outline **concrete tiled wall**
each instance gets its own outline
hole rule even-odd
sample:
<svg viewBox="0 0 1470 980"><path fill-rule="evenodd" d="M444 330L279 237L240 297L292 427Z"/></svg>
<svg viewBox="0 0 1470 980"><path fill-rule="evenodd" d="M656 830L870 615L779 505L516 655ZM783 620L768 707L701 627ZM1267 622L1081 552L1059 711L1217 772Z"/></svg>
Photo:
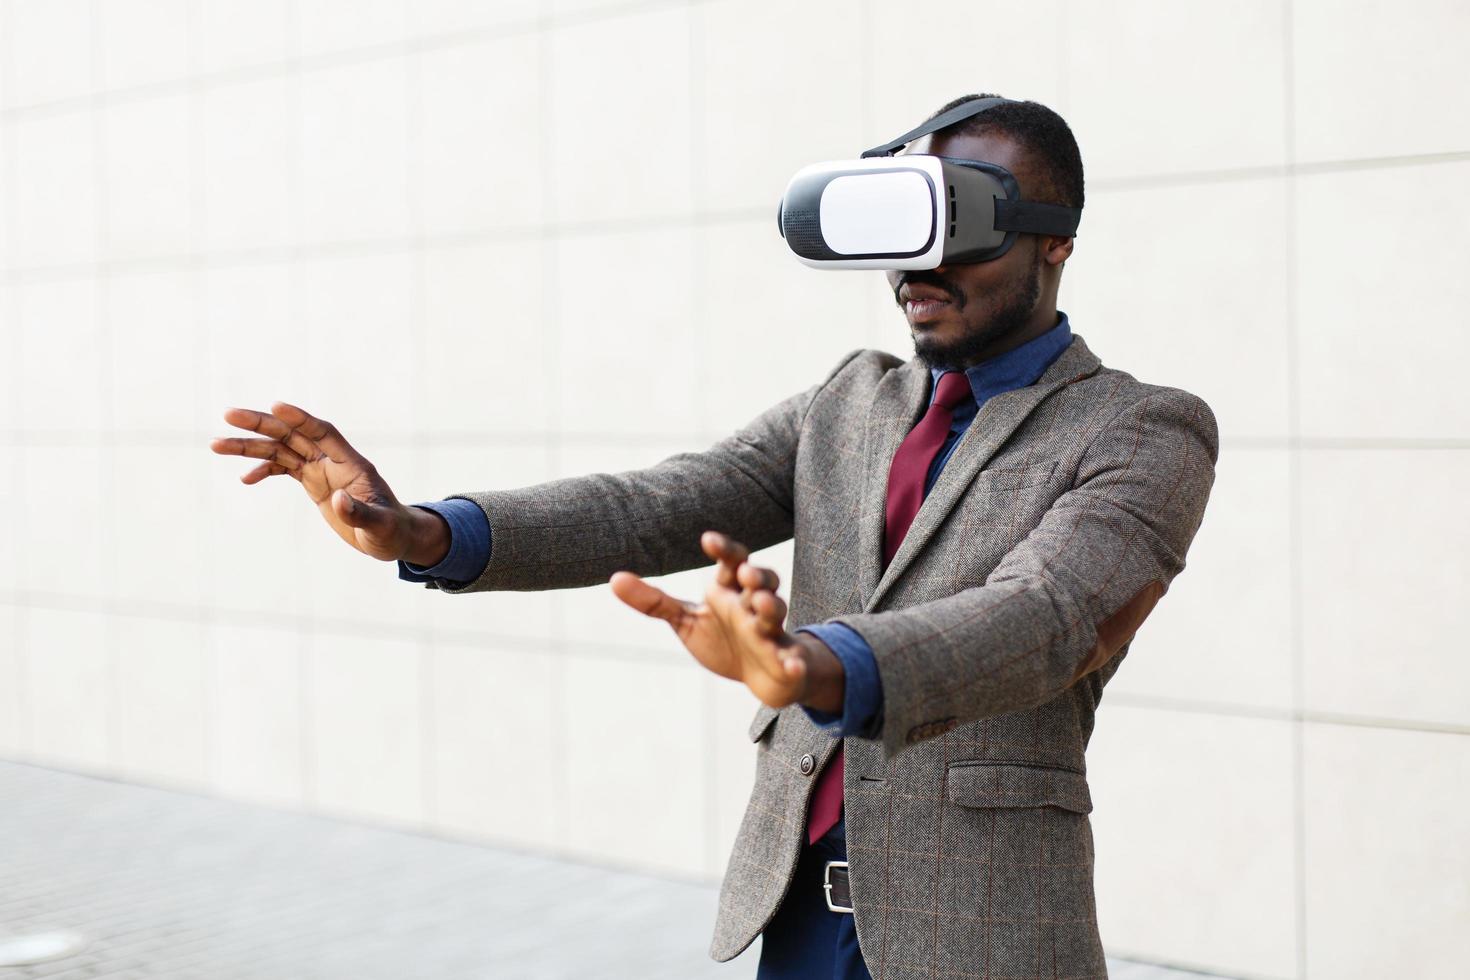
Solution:
<svg viewBox="0 0 1470 980"><path fill-rule="evenodd" d="M955 95L984 88L1053 104L1073 123L1089 170L1089 211L1064 283L1064 308L1106 363L1207 397L1224 435L1217 488L1185 573L1145 627L1109 691L1091 751L1102 931L1112 950L1262 978L1458 977L1470 952L1468 647L1470 542L1459 506L1470 471L1470 410L1465 391L1470 103L1459 62L1470 13L1453 0L907 2L598 2L594 0L0 0L0 515L0 755L690 876L720 874L752 779L748 694L699 672L661 627L625 612L606 592L450 597L413 587L340 545L290 481L240 486L242 466L207 452L224 407L291 399L337 422L408 501L641 464L708 443L865 345L905 351L905 330L877 276L811 274L785 255L770 226L775 197L795 167L877 144ZM669 586L696 595L705 576L689 572Z"/></svg>

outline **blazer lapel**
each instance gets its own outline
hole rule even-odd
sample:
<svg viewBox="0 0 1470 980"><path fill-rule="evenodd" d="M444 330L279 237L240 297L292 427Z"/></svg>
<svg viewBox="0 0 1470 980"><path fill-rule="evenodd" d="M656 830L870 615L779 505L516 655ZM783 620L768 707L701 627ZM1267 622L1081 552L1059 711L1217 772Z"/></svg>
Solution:
<svg viewBox="0 0 1470 980"><path fill-rule="evenodd" d="M859 555L857 565L859 572L858 590L863 609L867 609L870 597L878 586L882 564L886 493L889 468L900 443L924 412L931 383L928 368L915 357L885 374L878 386L866 420L864 473L858 532Z"/></svg>
<svg viewBox="0 0 1470 980"><path fill-rule="evenodd" d="M1033 385L1000 394L988 399L963 436L919 510L891 563L872 586L860 589L864 611L871 611L932 537L978 473L1036 407L1058 388L1096 373L1101 363L1076 333L1071 343ZM913 379L905 379L891 399L885 399L882 384L868 422L868 457L863 507L862 568L876 570L881 567L881 552L888 469L899 444L922 412L929 385L928 369L915 359L890 374L889 378L918 364L919 395L906 416L898 409L912 400ZM878 411L885 402L892 411ZM876 511L876 531L871 529Z"/></svg>

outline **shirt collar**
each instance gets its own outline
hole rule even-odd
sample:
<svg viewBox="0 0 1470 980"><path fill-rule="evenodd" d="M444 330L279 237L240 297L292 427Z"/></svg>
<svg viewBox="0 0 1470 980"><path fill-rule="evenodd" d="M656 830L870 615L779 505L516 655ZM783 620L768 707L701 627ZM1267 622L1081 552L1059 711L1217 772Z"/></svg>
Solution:
<svg viewBox="0 0 1470 980"><path fill-rule="evenodd" d="M1028 386L1036 382L1055 359L1070 345L1072 337L1067 315L1061 311L1059 323L1047 332L1011 350L973 366L965 372L970 383L977 408L996 394ZM939 378L944 372L938 369L931 369L932 381L930 398L932 402Z"/></svg>

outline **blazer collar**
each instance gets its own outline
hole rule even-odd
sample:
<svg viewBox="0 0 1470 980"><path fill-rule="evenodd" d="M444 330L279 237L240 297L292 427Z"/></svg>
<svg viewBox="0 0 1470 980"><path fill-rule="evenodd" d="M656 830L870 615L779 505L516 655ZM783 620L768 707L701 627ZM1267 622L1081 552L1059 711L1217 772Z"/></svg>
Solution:
<svg viewBox="0 0 1470 980"><path fill-rule="evenodd" d="M1018 427L1052 392L1096 373L1102 363L1075 331L1071 342L1033 385L997 394L986 401L963 436L922 505L889 567L880 574L888 474L892 459L902 441L926 410L931 379L928 368L917 357L888 372L878 384L865 425L865 466L859 528L859 594L864 611L871 611L908 567L962 497L972 480Z"/></svg>

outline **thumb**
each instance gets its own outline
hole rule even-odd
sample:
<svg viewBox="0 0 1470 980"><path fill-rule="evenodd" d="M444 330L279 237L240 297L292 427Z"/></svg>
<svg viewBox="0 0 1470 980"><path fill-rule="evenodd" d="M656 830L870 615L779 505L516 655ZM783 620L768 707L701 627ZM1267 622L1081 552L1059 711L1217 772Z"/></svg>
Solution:
<svg viewBox="0 0 1470 980"><path fill-rule="evenodd" d="M647 616L664 620L677 630L688 615L688 608L685 604L645 581L635 574L620 570L612 576L610 583L614 594L624 603Z"/></svg>
<svg viewBox="0 0 1470 980"><path fill-rule="evenodd" d="M352 497L345 489L337 489L332 496L332 505L334 510L342 520L350 526L372 532L391 532L394 524L394 512L388 508L362 501Z"/></svg>

